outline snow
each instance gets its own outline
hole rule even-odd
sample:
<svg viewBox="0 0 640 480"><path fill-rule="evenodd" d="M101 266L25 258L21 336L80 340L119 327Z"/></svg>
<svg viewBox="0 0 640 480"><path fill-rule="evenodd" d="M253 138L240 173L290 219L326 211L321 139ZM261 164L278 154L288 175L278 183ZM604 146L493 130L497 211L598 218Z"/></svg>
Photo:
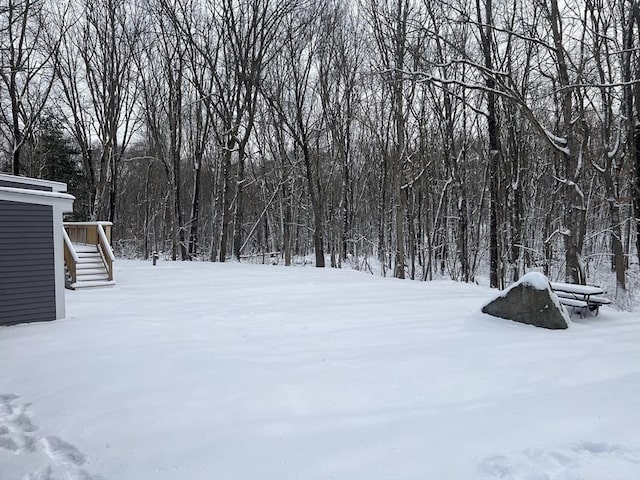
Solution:
<svg viewBox="0 0 640 480"><path fill-rule="evenodd" d="M556 149L566 155L570 154L569 148L567 146L568 143L566 138L557 136L550 131L551 130L543 129L545 134L551 142Z"/></svg>
<svg viewBox="0 0 640 480"><path fill-rule="evenodd" d="M23 184L30 188L34 185L37 185L46 187L51 188L53 192L67 192L67 185L64 183L41 179L21 176L17 176L1 173L0 174L0 181L3 181L13 183Z"/></svg>
<svg viewBox="0 0 640 480"><path fill-rule="evenodd" d="M112 226L113 224L112 222L106 221L96 221L90 222L92 221L88 221L86 222L70 222L75 226L100 226L98 225L105 226Z"/></svg>
<svg viewBox="0 0 640 480"><path fill-rule="evenodd" d="M33 197L41 197L49 199L75 200L75 197L69 194L56 192L52 192L37 190L24 189L20 188L8 187L0 187L0 193L12 194L17 195Z"/></svg>
<svg viewBox="0 0 640 480"><path fill-rule="evenodd" d="M549 284L554 290L561 291L583 295L587 296L603 294L604 292L602 288L596 286L590 285L581 285L569 283L559 282L553 282Z"/></svg>
<svg viewBox="0 0 640 480"><path fill-rule="evenodd" d="M67 320L0 328L0 478L4 479L292 479L568 479L640 479L640 317L603 307L598 317L575 318L570 330L550 331L482 315L479 307L496 292L479 286L443 281L415 282L381 278L346 270L261 266L232 263L150 263L117 260L115 288L67 292Z"/></svg>
<svg viewBox="0 0 640 480"><path fill-rule="evenodd" d="M545 290L549 289L549 282L546 276L539 272L528 272L519 279L513 286L520 285L526 285L531 287L537 290Z"/></svg>

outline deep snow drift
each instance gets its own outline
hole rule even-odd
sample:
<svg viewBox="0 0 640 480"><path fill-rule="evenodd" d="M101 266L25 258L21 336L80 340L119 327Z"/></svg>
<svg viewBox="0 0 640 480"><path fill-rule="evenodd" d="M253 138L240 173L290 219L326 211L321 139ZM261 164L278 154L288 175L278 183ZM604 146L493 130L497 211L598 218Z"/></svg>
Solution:
<svg viewBox="0 0 640 480"><path fill-rule="evenodd" d="M104 479L108 480L269 479L550 479L640 479L640 316L602 308L598 318L575 318L567 331L548 331L481 314L480 307L496 293L488 288L442 281L426 283L386 279L344 270L201 263L151 263L118 261L114 289L67 292L67 320L0 328L0 479Z"/></svg>

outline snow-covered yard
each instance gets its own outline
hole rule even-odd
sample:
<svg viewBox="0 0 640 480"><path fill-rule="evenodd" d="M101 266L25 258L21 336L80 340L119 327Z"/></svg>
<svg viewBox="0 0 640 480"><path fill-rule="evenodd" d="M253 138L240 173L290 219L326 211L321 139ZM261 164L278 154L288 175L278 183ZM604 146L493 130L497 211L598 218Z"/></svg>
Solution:
<svg viewBox="0 0 640 480"><path fill-rule="evenodd" d="M67 292L67 321L0 328L0 479L210 480L215 479L494 479L640 479L640 316L603 308L598 318L576 319L568 331L547 331L480 314L480 306L495 293L487 288L444 281L425 283L379 278L352 271L210 263L161 263L156 267L137 261L118 261L114 289Z"/></svg>

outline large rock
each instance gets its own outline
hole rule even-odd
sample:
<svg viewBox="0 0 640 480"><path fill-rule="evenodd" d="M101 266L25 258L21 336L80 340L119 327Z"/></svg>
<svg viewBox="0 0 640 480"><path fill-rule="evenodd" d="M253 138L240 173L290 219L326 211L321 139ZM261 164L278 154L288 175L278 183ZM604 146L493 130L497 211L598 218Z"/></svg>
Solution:
<svg viewBox="0 0 640 480"><path fill-rule="evenodd" d="M547 278L542 273L532 272L523 276L520 280L504 291L496 298L482 308L483 313L502 318L549 329L567 329L570 323L570 318L565 308L561 305L557 296L551 289Z"/></svg>

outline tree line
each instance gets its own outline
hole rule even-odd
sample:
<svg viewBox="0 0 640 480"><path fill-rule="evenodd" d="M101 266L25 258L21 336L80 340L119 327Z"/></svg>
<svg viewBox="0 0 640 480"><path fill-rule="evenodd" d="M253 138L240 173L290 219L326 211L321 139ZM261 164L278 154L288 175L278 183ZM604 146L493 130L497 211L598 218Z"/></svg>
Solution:
<svg viewBox="0 0 640 480"><path fill-rule="evenodd" d="M428 279L442 275L468 282L488 270L491 286L502 287L532 267L579 284L586 282L594 265L611 267L619 291L625 291L640 248L640 2L636 0L22 0L4 0L0 8L0 96L1 168L10 172L67 181L76 197L76 219L113 220L116 246L128 254L147 257L153 251L162 251L175 260L207 259L214 261L275 256L287 265L309 255L318 267L349 265L401 278Z"/></svg>

